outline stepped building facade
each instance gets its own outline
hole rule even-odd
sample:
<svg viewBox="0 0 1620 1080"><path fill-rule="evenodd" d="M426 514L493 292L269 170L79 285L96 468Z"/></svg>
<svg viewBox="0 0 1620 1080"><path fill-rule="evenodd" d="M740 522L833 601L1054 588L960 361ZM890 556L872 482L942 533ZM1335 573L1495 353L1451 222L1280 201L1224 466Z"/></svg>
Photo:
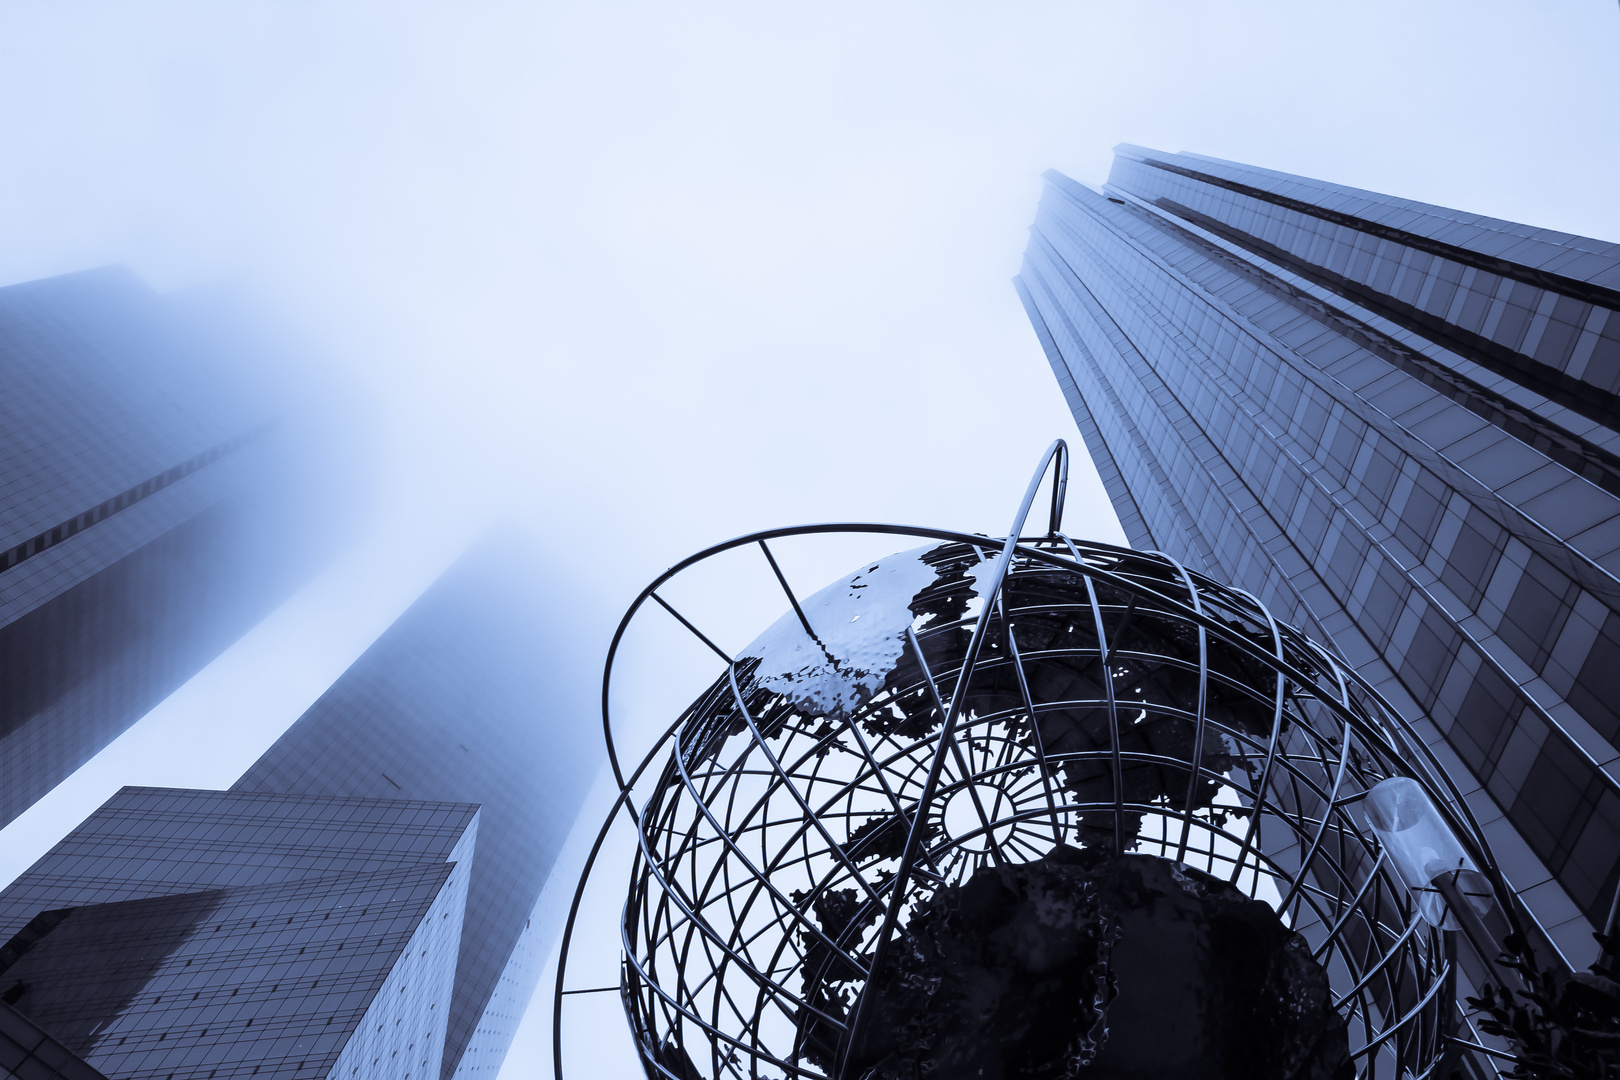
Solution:
<svg viewBox="0 0 1620 1080"><path fill-rule="evenodd" d="M383 1076L432 1080L439 1070L477 824L478 807L456 804L125 787L0 895L0 1024L10 1032L32 1029L67 1053L79 1076L189 1080L249 1076L292 1078Z"/></svg>

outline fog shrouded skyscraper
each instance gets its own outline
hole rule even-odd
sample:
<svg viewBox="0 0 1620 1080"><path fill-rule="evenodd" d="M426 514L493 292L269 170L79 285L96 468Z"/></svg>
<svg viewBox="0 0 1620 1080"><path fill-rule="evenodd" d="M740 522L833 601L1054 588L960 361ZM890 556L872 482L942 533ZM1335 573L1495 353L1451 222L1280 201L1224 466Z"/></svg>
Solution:
<svg viewBox="0 0 1620 1080"><path fill-rule="evenodd" d="M589 702L578 700L576 625L554 591L542 590L536 553L509 535L485 539L440 578L228 792L126 787L0 895L0 1070L26 1059L83 1080L229 1080L435 1080L455 1074L492 1077L500 1067L557 929L540 899L603 755Z"/></svg>
<svg viewBox="0 0 1620 1080"><path fill-rule="evenodd" d="M1465 791L1513 888L1568 961L1582 967L1596 952L1589 933L1607 920L1620 874L1620 364L1620 246L1200 156L1122 146L1101 192L1051 172L1017 287L1131 542L1251 591L1277 615L1337 649L1422 728Z"/></svg>
<svg viewBox="0 0 1620 1080"><path fill-rule="evenodd" d="M537 552L508 534L484 539L434 584L234 786L233 791L465 802L482 806L446 1040L443 1073L485 1080L498 1072L557 930L534 911L587 790L605 757L593 702L574 688L588 685L577 673L592 664L570 637L578 626L555 589L543 588Z"/></svg>
<svg viewBox="0 0 1620 1080"><path fill-rule="evenodd" d="M151 293L125 270L104 269L0 288L0 649L0 825L9 822L212 659L288 593L331 547L287 542L309 524L312 475L332 476L342 463L327 459L318 474L298 468L303 430L271 404L275 396L248 388L263 372L208 334L184 304Z"/></svg>

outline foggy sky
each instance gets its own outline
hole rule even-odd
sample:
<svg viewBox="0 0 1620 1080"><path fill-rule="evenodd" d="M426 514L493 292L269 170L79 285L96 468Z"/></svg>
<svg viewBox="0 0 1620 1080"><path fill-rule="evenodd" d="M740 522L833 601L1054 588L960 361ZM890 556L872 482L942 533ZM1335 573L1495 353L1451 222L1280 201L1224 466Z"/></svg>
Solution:
<svg viewBox="0 0 1620 1080"><path fill-rule="evenodd" d="M994 533L1004 529L1040 450L1054 437L1080 438L1011 287L1046 167L1098 184L1118 141L1209 154L1585 235L1620 240L1619 14L1613 0L1370 2L648 3L0 1L0 285L120 261L160 289L228 281L363 388L382 447L378 511L310 527L347 551L332 569L0 836L0 880L9 880L122 783L227 786L488 522L505 516L525 523L587 596L567 616L598 642L646 579L695 548L753 528L823 519L903 521ZM1081 452L1067 523L1070 533L1118 543L1123 536ZM539 997L504 1076L537 1076L543 1051ZM809 591L848 567L810 553L797 564Z"/></svg>

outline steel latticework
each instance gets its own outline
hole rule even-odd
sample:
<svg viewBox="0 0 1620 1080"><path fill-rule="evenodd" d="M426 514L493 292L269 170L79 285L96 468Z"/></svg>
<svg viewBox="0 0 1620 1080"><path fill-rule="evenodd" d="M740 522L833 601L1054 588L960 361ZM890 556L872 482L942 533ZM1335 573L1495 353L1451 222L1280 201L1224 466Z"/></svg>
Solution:
<svg viewBox="0 0 1620 1080"><path fill-rule="evenodd" d="M650 599L668 609L720 656L724 670L629 776L614 759L621 795L614 813L636 836L624 909L621 998L651 1077L855 1077L843 1056L863 1016L865 984L921 902L989 865L1036 861L1060 845L1159 856L1215 876L1275 908L1327 971L1360 1077L1434 1076L1457 1017L1455 972L1444 933L1426 923L1367 828L1357 802L1381 779L1409 775L1423 784L1488 876L1501 882L1467 810L1411 729L1343 662L1272 617L1252 596L1190 572L1166 556L1070 539L1060 531L1064 447L1058 444L1049 533L1019 537L1041 477L1036 475L1008 539L881 525L817 526L744 536L686 560L645 590L623 625ZM786 592L785 618L737 657L727 656L655 591L671 578L715 553L756 545ZM792 592L768 546L778 536L873 531L921 538L927 546L874 562L811 598ZM564 987L569 941L557 985L557 1038L564 1038Z"/></svg>

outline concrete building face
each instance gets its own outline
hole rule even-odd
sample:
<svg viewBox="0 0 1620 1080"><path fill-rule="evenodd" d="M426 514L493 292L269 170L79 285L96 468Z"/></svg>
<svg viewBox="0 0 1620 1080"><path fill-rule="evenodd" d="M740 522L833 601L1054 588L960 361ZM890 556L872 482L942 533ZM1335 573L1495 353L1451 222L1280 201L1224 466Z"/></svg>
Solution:
<svg viewBox="0 0 1620 1080"><path fill-rule="evenodd" d="M482 805L477 857L473 863L442 1074L493 1079L512 1040L557 930L536 906L604 754L589 702L572 701L556 671L575 650L563 639L573 625L533 580L535 553L511 539L494 538L479 544L432 586L237 783L232 790L458 801Z"/></svg>
<svg viewBox="0 0 1620 1080"><path fill-rule="evenodd" d="M1423 729L1464 790L1526 907L1575 966L1589 962L1620 877L1620 320L1620 246L1218 160L1122 146L1101 192L1051 172L1017 287L1131 542L1252 591L1274 612L1339 650Z"/></svg>
<svg viewBox="0 0 1620 1080"><path fill-rule="evenodd" d="M0 289L0 609L0 825L10 821L213 658L289 592L315 560L309 545L284 544L299 486L288 466L287 435L236 384L230 363L187 338L177 312L122 271L105 269Z"/></svg>
<svg viewBox="0 0 1620 1080"><path fill-rule="evenodd" d="M221 1080L228 1077L433 1079L439 1073L478 808L455 804L126 787L0 895L0 1054L19 1047L63 1076L120 1080ZM14 1075L32 1075L15 1049Z"/></svg>

